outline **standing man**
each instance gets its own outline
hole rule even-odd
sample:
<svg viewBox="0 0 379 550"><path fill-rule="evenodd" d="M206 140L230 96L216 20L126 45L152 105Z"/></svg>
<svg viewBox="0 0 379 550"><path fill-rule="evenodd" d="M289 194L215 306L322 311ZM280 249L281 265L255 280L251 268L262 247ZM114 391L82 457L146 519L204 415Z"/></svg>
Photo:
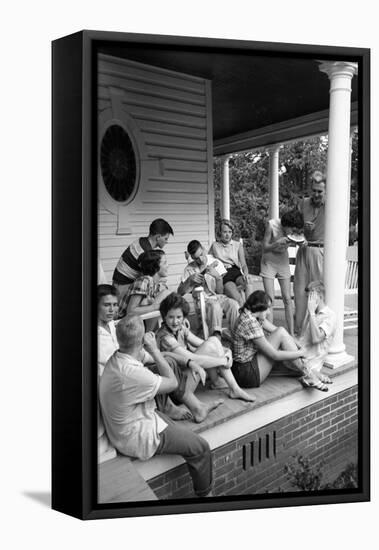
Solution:
<svg viewBox="0 0 379 550"><path fill-rule="evenodd" d="M295 318L295 333L300 334L307 307L308 300L306 289L311 281L323 280L324 237L325 223L325 208L326 180L324 175L319 171L315 171L312 175L312 179L311 196L302 200L299 205L299 211L303 214L304 220L304 233L306 240L299 248L296 258L296 264L294 278Z"/></svg>
<svg viewBox="0 0 379 550"><path fill-rule="evenodd" d="M113 273L113 285L117 288L119 295L120 300L133 282L142 275L138 260L139 256L144 252L154 249L163 249L167 243L170 235L174 235L172 228L164 219L155 219L151 224L149 228L149 235L146 237L141 237L130 244L121 256Z"/></svg>

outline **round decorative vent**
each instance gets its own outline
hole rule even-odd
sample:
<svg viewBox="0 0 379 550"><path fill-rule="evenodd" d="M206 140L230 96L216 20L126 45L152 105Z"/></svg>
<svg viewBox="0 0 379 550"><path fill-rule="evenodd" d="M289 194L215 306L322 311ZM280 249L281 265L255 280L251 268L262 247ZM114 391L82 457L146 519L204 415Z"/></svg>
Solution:
<svg viewBox="0 0 379 550"><path fill-rule="evenodd" d="M135 190L136 182L136 158L131 140L125 130L120 125L112 125L106 131L101 142L100 161L102 175L105 186L108 192L113 199L119 202L126 202Z"/></svg>

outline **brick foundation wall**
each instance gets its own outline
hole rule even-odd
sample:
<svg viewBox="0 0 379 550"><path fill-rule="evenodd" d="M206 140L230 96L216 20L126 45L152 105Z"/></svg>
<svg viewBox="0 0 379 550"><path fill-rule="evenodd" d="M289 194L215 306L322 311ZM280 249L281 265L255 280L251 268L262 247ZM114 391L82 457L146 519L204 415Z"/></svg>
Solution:
<svg viewBox="0 0 379 550"><path fill-rule="evenodd" d="M322 460L325 464L325 481L334 479L348 462L357 462L357 387L355 386L333 396L280 419L212 451L214 470L214 495L230 495L253 494L294 490L287 478L283 468L297 452L310 460L312 467L317 466ZM152 479L148 483L159 499L194 497L189 472L184 464Z"/></svg>

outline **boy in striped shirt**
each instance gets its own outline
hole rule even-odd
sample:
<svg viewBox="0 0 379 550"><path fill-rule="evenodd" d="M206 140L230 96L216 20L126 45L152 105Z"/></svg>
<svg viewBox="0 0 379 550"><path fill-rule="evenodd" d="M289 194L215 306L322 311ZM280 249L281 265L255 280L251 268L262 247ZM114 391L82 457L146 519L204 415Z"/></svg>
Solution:
<svg viewBox="0 0 379 550"><path fill-rule="evenodd" d="M175 235L170 224L163 219L155 219L151 224L149 228L149 235L146 237L141 237L130 244L123 253L118 262L113 274L113 284L118 291L120 300L131 285L141 274L138 259L143 252L154 249L163 249L167 243L170 235Z"/></svg>

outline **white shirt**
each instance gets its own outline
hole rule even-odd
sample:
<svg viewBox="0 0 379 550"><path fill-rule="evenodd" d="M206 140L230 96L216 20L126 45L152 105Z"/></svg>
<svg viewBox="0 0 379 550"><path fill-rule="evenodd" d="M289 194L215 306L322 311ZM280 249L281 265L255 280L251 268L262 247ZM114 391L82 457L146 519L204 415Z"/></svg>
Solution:
<svg viewBox="0 0 379 550"><path fill-rule="evenodd" d="M215 269L220 276L223 276L227 271L222 262L213 256L209 254L207 256L206 254L207 262L206 266L201 269L195 261L193 261L186 266L182 278L182 282L185 282L189 277L195 273L200 273L204 269L216 261ZM214 278L209 274L205 274L204 277L205 280L204 289L207 294L216 294L216 282Z"/></svg>
<svg viewBox="0 0 379 550"><path fill-rule="evenodd" d="M159 435L167 426L163 419L155 412L156 406L154 398L158 391L162 380L161 376L154 374L139 361L130 355L116 351L107 362L102 375L99 389L103 418L107 433L112 444L123 454L145 460L154 455L159 445Z"/></svg>
<svg viewBox="0 0 379 550"><path fill-rule="evenodd" d="M116 326L114 321L111 321L108 323L109 331L102 326L98 325L98 358L97 356L98 364L98 376L102 376L104 368L107 361L118 348L118 343L116 335Z"/></svg>
<svg viewBox="0 0 379 550"><path fill-rule="evenodd" d="M299 341L306 351L305 360L311 369L320 370L329 351L330 346L333 340L336 328L336 315L328 306L324 305L315 315L315 322L318 328L324 332L325 337L320 343L313 343L310 328L309 316L308 312L304 324L302 334Z"/></svg>

